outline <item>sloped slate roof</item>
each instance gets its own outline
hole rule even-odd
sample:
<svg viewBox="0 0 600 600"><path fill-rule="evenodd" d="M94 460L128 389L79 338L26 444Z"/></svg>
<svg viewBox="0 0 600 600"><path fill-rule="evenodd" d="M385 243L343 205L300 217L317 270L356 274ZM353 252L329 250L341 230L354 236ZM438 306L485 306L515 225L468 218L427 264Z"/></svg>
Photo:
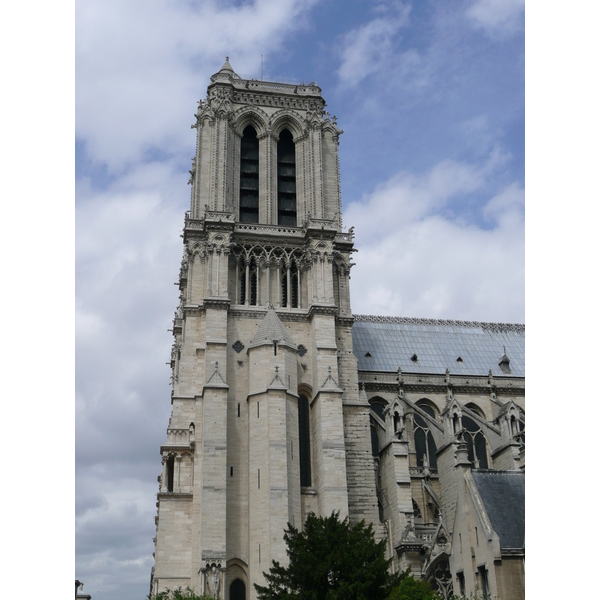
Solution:
<svg viewBox="0 0 600 600"><path fill-rule="evenodd" d="M281 342L285 342L295 349L296 345L293 340L289 332L283 325L276 312L273 308L269 308L259 326L250 344L250 348L256 346L266 343L271 343L274 341Z"/></svg>
<svg viewBox="0 0 600 600"><path fill-rule="evenodd" d="M352 328L354 353L358 360L358 369L365 371L397 371L399 366L403 372L444 374L447 367L452 375L487 375L490 369L494 376L510 375L520 377L525 377L525 325L392 317L379 317L364 315L354 315L355 321ZM498 366L506 350L509 360L510 373L506 373ZM410 360L413 355L418 356L416 361Z"/></svg>
<svg viewBox="0 0 600 600"><path fill-rule="evenodd" d="M502 549L523 549L525 542L525 473L516 471L479 471L473 470L472 475L493 528L500 538L500 545Z"/></svg>

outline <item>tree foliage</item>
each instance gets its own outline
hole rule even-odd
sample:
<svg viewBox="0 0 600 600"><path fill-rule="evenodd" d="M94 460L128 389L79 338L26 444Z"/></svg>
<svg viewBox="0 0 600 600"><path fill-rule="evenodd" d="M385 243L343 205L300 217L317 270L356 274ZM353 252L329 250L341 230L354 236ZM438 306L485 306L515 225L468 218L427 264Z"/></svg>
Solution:
<svg viewBox="0 0 600 600"><path fill-rule="evenodd" d="M411 576L405 576L398 586L393 589L387 600L437 600L439 597L435 591L433 591L429 583L425 581L415 579Z"/></svg>
<svg viewBox="0 0 600 600"><path fill-rule="evenodd" d="M174 590L167 589L167 590L159 593L152 597L152 600L214 600L213 596L205 595L197 595L189 586L183 590L180 586ZM150 596L147 597L150 600Z"/></svg>
<svg viewBox="0 0 600 600"><path fill-rule="evenodd" d="M376 543L371 523L367 526L364 521L351 525L347 518L340 521L339 513L333 512L330 517L317 517L312 513L308 515L302 533L289 524L284 533L289 563L285 568L276 560L268 573L264 573L267 583L266 587L255 584L259 600L385 600L393 587L399 583L401 577L389 575L389 560L385 560L385 540Z"/></svg>

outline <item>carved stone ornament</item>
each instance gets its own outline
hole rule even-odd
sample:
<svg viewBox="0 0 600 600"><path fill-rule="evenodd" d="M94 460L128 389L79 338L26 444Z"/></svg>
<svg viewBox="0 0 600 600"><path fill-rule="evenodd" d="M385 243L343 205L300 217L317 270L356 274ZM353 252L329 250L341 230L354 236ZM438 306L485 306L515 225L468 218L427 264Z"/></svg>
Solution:
<svg viewBox="0 0 600 600"><path fill-rule="evenodd" d="M209 595L217 599L220 585L220 575L219 571L216 566L213 565L211 570L207 577L207 584Z"/></svg>

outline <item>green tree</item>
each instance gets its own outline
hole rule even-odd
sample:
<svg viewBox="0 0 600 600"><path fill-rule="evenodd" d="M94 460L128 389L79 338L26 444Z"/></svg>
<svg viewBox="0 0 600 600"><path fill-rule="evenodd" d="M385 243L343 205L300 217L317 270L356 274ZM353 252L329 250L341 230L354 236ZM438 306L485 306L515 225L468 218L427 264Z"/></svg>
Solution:
<svg viewBox="0 0 600 600"><path fill-rule="evenodd" d="M148 596L148 600L152 599L153 600L214 600L213 596L204 595L198 595L188 586L184 591L180 586L174 590L166 589L168 590L158 593L155 597Z"/></svg>
<svg viewBox="0 0 600 600"><path fill-rule="evenodd" d="M411 576L405 576L398 586L393 589L387 600L435 600L440 597L432 589L429 583L425 581L415 579Z"/></svg>
<svg viewBox="0 0 600 600"><path fill-rule="evenodd" d="M393 576L389 573L389 560L385 560L385 540L376 543L371 523L367 527L364 521L351 525L347 518L340 522L339 513L333 512L330 517L317 517L312 513L308 515L302 533L289 524L284 534L289 562L287 567L282 566L278 561L274 561L269 573L264 573L268 586L255 585L259 600L385 600L392 588L398 584L404 574Z"/></svg>

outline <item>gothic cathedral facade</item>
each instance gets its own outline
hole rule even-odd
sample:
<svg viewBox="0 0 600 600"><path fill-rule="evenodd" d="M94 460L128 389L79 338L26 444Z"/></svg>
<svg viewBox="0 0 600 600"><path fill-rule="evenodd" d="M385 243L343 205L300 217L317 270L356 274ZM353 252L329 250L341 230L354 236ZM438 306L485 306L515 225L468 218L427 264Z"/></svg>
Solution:
<svg viewBox="0 0 600 600"><path fill-rule="evenodd" d="M511 498L512 513L519 513L524 486L524 326L352 315L349 288L354 230L343 232L338 155L339 127L324 109L326 104L316 83L297 85L241 79L227 61L212 78L205 101L200 101L196 119L196 152L191 171L191 207L185 216L183 256L179 278L180 302L174 319L172 356L172 411L162 452L151 594L181 586L225 600L256 599L253 583L261 584L273 560L287 562L283 532L289 522L300 529L308 512L371 522L379 539L385 537L394 570L411 567L413 574L430 580L443 595L484 589L506 600L523 598L524 550L521 518L508 514L502 499Z"/></svg>

